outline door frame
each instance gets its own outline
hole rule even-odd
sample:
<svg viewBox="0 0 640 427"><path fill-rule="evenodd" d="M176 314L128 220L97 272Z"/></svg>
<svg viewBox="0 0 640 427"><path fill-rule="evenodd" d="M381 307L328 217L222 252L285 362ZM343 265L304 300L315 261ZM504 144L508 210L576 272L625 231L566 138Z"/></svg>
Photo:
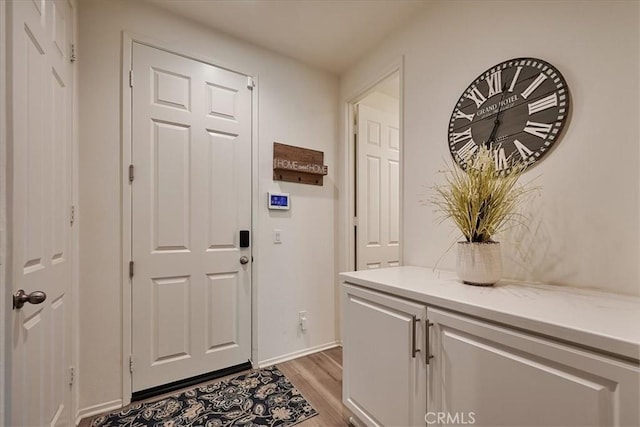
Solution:
<svg viewBox="0 0 640 427"><path fill-rule="evenodd" d="M8 192L12 189L12 178L10 172L10 162L8 157L9 147L7 125L9 121L8 112L7 88L9 84L9 63L7 55L9 20L7 2L0 2L0 68L2 77L0 81L0 119L0 176L2 180L0 184L0 322L5 326L0 329L0 388L0 425L10 425L11 419L11 372L12 368L11 347L12 324L11 313L8 306L12 293L10 259L9 255L11 234L9 229L10 221L7 216L10 211L7 205L10 199Z"/></svg>
<svg viewBox="0 0 640 427"><path fill-rule="evenodd" d="M74 383L71 394L71 401L72 421L79 423L78 413L80 400L80 345L80 306L79 293L80 283L79 279L80 275L80 233L79 233L81 221L79 197L79 119L79 81L75 62L72 68L72 139L72 161L73 165L71 173L72 187L71 202L75 209L75 221L72 230L71 244L72 248L72 280L71 287L73 308L71 332L73 341L71 345L72 361L74 369ZM73 19L72 32L72 42L75 49L78 45L78 0L70 0Z"/></svg>
<svg viewBox="0 0 640 427"><path fill-rule="evenodd" d="M354 139L355 131L355 109L358 102L374 91L375 87L387 78L397 72L399 76L399 144L400 148L399 165L399 234L401 238L399 245L399 263L403 265L404 232L403 207L404 195L403 191L404 183L404 57L401 56L362 84L361 88L347 95L342 105L343 112L342 116L344 121L343 130L343 136L345 143L343 147L343 161L342 192L345 196L342 209L343 221L340 222L346 226L346 230L339 234L342 240L341 245L346 251L341 258L343 265L341 271L350 271L356 269L356 247L357 243L354 232L355 222L356 190L355 167L357 160L357 153Z"/></svg>
<svg viewBox="0 0 640 427"><path fill-rule="evenodd" d="M121 264L122 306L122 405L125 406L131 403L132 391L132 378L129 365L129 359L132 353L132 292L128 266L132 256L132 192L129 180L129 166L132 162L132 89L129 85L129 74L133 59L133 44L138 43L176 55L204 63L252 78L255 85L252 94L251 122L252 124L251 139L251 228L252 242L251 248L253 257L258 258L257 247L253 238L257 234L258 178L258 90L259 86L258 75L250 70L240 70L236 67L211 57L187 51L183 48L148 37L129 32L123 30L122 35L121 114L121 185L122 229L121 246L122 260ZM258 359L257 341L257 263L253 263L251 277L251 361L254 365Z"/></svg>

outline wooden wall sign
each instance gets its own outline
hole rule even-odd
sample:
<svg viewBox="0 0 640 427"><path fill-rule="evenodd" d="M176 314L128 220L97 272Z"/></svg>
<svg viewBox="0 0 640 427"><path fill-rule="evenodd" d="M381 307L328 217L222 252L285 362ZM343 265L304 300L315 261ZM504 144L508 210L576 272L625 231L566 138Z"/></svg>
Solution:
<svg viewBox="0 0 640 427"><path fill-rule="evenodd" d="M324 152L302 148L274 142L273 153L273 179L277 181L284 181L323 186L323 176L328 174L328 167L323 164L324 158Z"/></svg>

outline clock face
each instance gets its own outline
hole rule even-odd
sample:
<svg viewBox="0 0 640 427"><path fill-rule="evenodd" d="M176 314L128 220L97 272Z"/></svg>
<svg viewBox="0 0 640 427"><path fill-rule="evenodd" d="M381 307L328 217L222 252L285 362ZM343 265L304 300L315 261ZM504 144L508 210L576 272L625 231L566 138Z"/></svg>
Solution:
<svg viewBox="0 0 640 427"><path fill-rule="evenodd" d="M457 102L451 116L448 132L449 147L454 160L464 168L467 160L482 144L495 149L495 157L496 167L501 171L509 168L510 160L526 162L529 167L546 155L558 139L567 120L569 109L569 94L567 85L561 73L550 64L542 60L533 58L516 58L498 64L483 73L469 85Z"/></svg>

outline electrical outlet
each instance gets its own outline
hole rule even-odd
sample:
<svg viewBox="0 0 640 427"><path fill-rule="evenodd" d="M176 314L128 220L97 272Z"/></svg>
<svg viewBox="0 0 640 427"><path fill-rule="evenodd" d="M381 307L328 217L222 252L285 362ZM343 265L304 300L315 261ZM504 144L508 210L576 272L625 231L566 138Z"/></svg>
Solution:
<svg viewBox="0 0 640 427"><path fill-rule="evenodd" d="M299 326L301 331L304 332L307 330L307 312L305 311L300 311L298 314L298 318Z"/></svg>

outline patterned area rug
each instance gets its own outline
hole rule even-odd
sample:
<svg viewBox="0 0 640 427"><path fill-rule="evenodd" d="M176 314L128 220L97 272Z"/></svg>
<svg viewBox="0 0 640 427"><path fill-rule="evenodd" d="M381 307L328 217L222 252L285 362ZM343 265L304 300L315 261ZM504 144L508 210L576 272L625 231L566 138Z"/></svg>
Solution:
<svg viewBox="0 0 640 427"><path fill-rule="evenodd" d="M91 427L114 426L141 427L146 426L163 427L186 426L224 427L229 426L259 427L268 426L292 426L318 414L315 410L285 376L275 366L258 370L213 384L198 387L154 402L133 404L120 411L97 417L92 420Z"/></svg>

